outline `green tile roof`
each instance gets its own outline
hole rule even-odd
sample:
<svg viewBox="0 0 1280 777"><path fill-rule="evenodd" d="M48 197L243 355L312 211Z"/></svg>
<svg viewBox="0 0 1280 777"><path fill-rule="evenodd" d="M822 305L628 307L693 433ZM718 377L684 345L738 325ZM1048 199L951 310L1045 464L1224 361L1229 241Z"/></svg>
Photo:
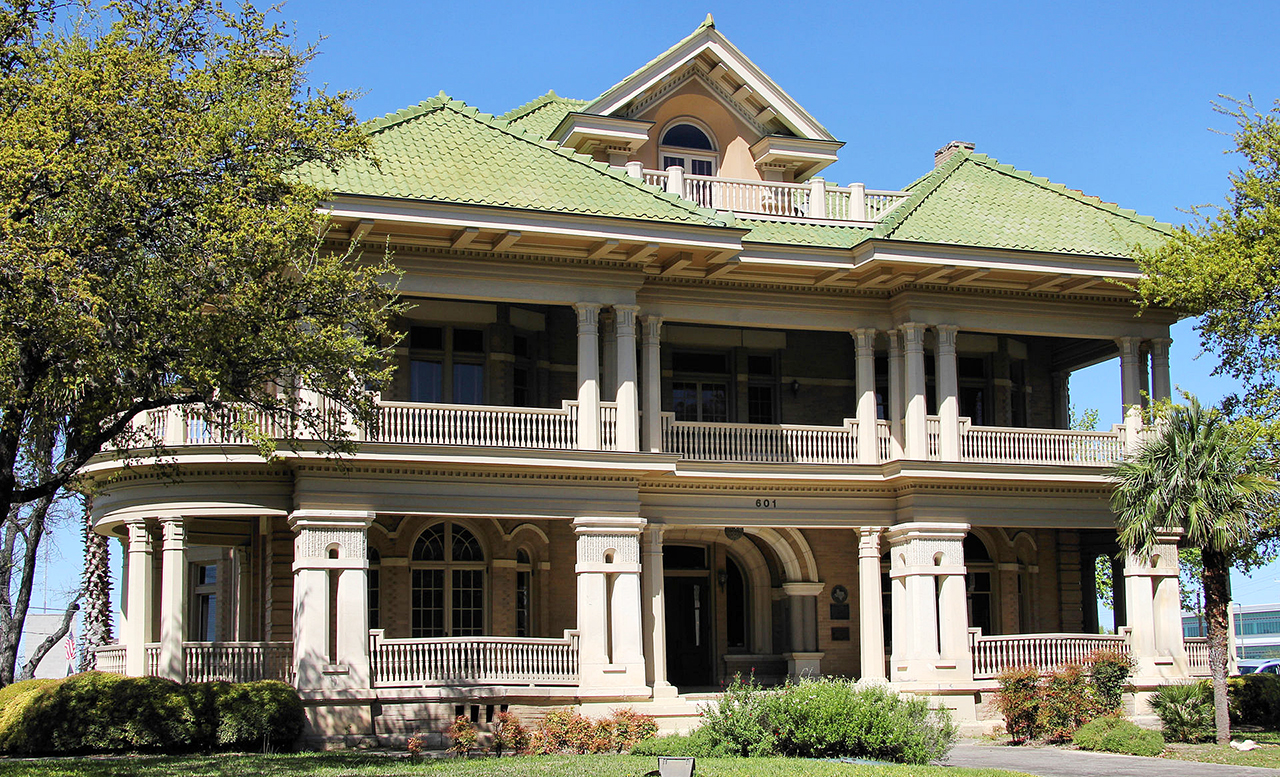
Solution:
<svg viewBox="0 0 1280 777"><path fill-rule="evenodd" d="M653 187L639 183L607 165L549 142L443 95L366 123L365 130L371 135L379 164L349 163L335 173L314 164L300 169L302 177L315 185L336 193L516 208L539 211L603 216L702 225L724 225L724 218Z"/></svg>
<svg viewBox="0 0 1280 777"><path fill-rule="evenodd" d="M935 171L910 185L911 196L876 226L875 237L893 240L1130 258L1136 245L1150 247L1164 240L1172 232L1172 226L1000 163L985 155L961 150Z"/></svg>
<svg viewBox="0 0 1280 777"><path fill-rule="evenodd" d="M575 111L586 105L588 101L559 97L553 90L537 98L504 114L500 118L514 127L543 138L547 138L568 113Z"/></svg>
<svg viewBox="0 0 1280 777"><path fill-rule="evenodd" d="M871 237L874 231L871 227L849 226L786 221L761 220L746 218L737 218L736 226L748 228L752 231L743 238L744 242L754 242L801 246L840 248L844 249L851 248Z"/></svg>

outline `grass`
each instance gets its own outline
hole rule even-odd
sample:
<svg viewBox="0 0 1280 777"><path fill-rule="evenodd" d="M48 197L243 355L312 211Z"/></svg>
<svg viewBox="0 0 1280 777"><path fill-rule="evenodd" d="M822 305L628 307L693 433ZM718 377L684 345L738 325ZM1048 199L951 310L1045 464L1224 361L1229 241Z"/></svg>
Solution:
<svg viewBox="0 0 1280 777"><path fill-rule="evenodd" d="M598 755L455 759L415 761L403 757L366 753L305 753L285 755L144 756L133 757L0 760L0 777L134 777L164 777L170 775L186 777L342 777L376 777L412 774L469 777L640 777L656 770L655 757ZM1027 777L1015 772L930 766L876 766L787 758L699 758L696 772L699 777Z"/></svg>
<svg viewBox="0 0 1280 777"><path fill-rule="evenodd" d="M1280 731L1232 729L1232 738L1237 741L1251 739L1263 746L1252 751L1240 752L1230 747L1213 744L1194 744L1172 743L1166 746L1164 757L1182 760L1243 766L1253 766L1280 769Z"/></svg>

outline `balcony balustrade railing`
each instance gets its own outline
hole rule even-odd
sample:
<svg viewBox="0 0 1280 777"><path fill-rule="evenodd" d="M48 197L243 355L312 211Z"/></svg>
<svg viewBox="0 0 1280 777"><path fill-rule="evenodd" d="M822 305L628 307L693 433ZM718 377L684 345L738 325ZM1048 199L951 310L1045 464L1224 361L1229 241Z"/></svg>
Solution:
<svg viewBox="0 0 1280 777"><path fill-rule="evenodd" d="M663 450L679 454L688 459L710 461L765 462L823 464L857 464L857 420L845 418L843 426L814 426L746 424L676 421L673 414L664 412L662 422Z"/></svg>
<svg viewBox="0 0 1280 777"><path fill-rule="evenodd" d="M1066 430L971 426L961 437L961 458L966 461L1001 463L1076 464L1103 466L1119 461L1123 454L1123 446L1119 433Z"/></svg>
<svg viewBox="0 0 1280 777"><path fill-rule="evenodd" d="M378 441L393 443L554 449L577 449L577 402L565 402L560 409L545 409L516 407L382 402L379 411L379 428L374 436Z"/></svg>
<svg viewBox="0 0 1280 777"><path fill-rule="evenodd" d="M94 668L98 671L124 675L126 670L126 646L122 644L113 644L94 648Z"/></svg>
<svg viewBox="0 0 1280 777"><path fill-rule="evenodd" d="M579 682L579 640L577 631L566 631L562 638L469 637L445 638L386 639L381 630L370 631L370 651L374 687L411 687L441 685L514 685L573 686Z"/></svg>
<svg viewBox="0 0 1280 777"><path fill-rule="evenodd" d="M293 655L291 642L183 642L183 648L187 680L191 682L216 681L239 682L274 680L291 683L293 679Z"/></svg>
<svg viewBox="0 0 1280 777"><path fill-rule="evenodd" d="M908 192L887 190L868 190L860 184L842 187L818 179L805 183L775 182L688 174L681 169L676 177L670 171L642 170L638 174L644 183L662 188L702 207L744 214L755 214L787 219L818 219L865 222L881 220L890 211L909 196Z"/></svg>
<svg viewBox="0 0 1280 777"><path fill-rule="evenodd" d="M1043 671L1049 671L1071 662L1080 662L1090 653L1099 649L1111 649L1129 653L1128 641L1121 635L1111 635L1056 633L982 636L981 629L971 628L969 632L975 679L991 679L1009 667L1034 666Z"/></svg>
<svg viewBox="0 0 1280 777"><path fill-rule="evenodd" d="M1211 672L1208 640L1204 637L1197 638L1184 638L1184 645L1188 661L1188 671L1193 676L1209 676Z"/></svg>
<svg viewBox="0 0 1280 777"><path fill-rule="evenodd" d="M893 458L894 451L892 433L890 422L885 420L877 420L877 448L881 461L887 461Z"/></svg>

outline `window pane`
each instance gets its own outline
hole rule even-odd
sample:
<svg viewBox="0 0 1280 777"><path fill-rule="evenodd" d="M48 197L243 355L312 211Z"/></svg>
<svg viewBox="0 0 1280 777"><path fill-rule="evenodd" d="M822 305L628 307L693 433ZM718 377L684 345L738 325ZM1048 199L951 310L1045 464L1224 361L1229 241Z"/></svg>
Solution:
<svg viewBox="0 0 1280 777"><path fill-rule="evenodd" d="M745 581L737 564L732 559L726 559L726 590L728 646L732 648L746 648L746 614L747 610Z"/></svg>
<svg viewBox="0 0 1280 777"><path fill-rule="evenodd" d="M663 170L674 166L685 167L686 165L685 161L682 157L668 156L664 156L663 161Z"/></svg>
<svg viewBox="0 0 1280 777"><path fill-rule="evenodd" d="M774 377L774 360L772 356L756 355L749 355L747 358L747 370L749 375L754 376L759 376Z"/></svg>
<svg viewBox="0 0 1280 777"><path fill-rule="evenodd" d="M530 388L530 370L526 367L515 367L513 374L513 404L518 407L528 407L532 406L532 398Z"/></svg>
<svg viewBox="0 0 1280 777"><path fill-rule="evenodd" d="M483 634L483 572L479 570L470 570L454 569L452 573L452 636L476 636Z"/></svg>
<svg viewBox="0 0 1280 777"><path fill-rule="evenodd" d="M453 352L458 353L484 353L484 330L468 329L455 329L453 333Z"/></svg>
<svg viewBox="0 0 1280 777"><path fill-rule="evenodd" d="M410 328L409 347L413 349L438 350L443 350L443 329L439 327L415 326Z"/></svg>
<svg viewBox="0 0 1280 777"><path fill-rule="evenodd" d="M444 523L431 526L421 534L415 543L412 554L413 561L444 561Z"/></svg>
<svg viewBox="0 0 1280 777"><path fill-rule="evenodd" d="M711 422L728 422L727 389L725 384L706 383L701 385L701 406L702 416L701 420Z"/></svg>
<svg viewBox="0 0 1280 777"><path fill-rule="evenodd" d="M370 569L367 574L368 584L368 609L369 629L375 629L380 628L379 622L380 570L376 569Z"/></svg>
<svg viewBox="0 0 1280 777"><path fill-rule="evenodd" d="M531 588L531 572L517 572L516 599L516 623L517 637L530 637L530 610Z"/></svg>
<svg viewBox="0 0 1280 777"><path fill-rule="evenodd" d="M217 641L216 606L216 594L209 594L200 596L201 614L201 641Z"/></svg>
<svg viewBox="0 0 1280 777"><path fill-rule="evenodd" d="M713 175L713 163L709 160L692 159L690 163L690 170L692 174L697 175L709 176Z"/></svg>
<svg viewBox="0 0 1280 777"><path fill-rule="evenodd" d="M717 353L677 352L672 355L672 367L674 372L718 374L729 374L727 355L723 353Z"/></svg>
<svg viewBox="0 0 1280 777"><path fill-rule="evenodd" d="M453 368L453 404L484 404L483 387L484 381L483 377L484 369L482 365L470 364L455 364Z"/></svg>
<svg viewBox="0 0 1280 777"><path fill-rule="evenodd" d="M775 423L774 410L774 389L770 386L748 386L748 423L771 424Z"/></svg>
<svg viewBox="0 0 1280 777"><path fill-rule="evenodd" d="M484 555L477 538L470 532L461 526L452 525L452 561L484 561Z"/></svg>
<svg viewBox="0 0 1280 777"><path fill-rule="evenodd" d="M215 584L217 580L217 569L216 565L201 565L199 568L199 585L206 585Z"/></svg>
<svg viewBox="0 0 1280 777"><path fill-rule="evenodd" d="M680 421L698 421L697 392L697 384L688 382L672 383L673 409L675 420Z"/></svg>
<svg viewBox="0 0 1280 777"><path fill-rule="evenodd" d="M416 638L445 636L444 611L444 571L436 569L414 569L412 574L411 610L412 624L412 636Z"/></svg>
<svg viewBox="0 0 1280 777"><path fill-rule="evenodd" d="M414 360L411 362L410 379L410 389L411 401L418 402L440 402L442 398L442 363L434 361Z"/></svg>
<svg viewBox="0 0 1280 777"><path fill-rule="evenodd" d="M693 149L713 150L712 144L705 132L692 124L678 124L669 128L663 135L661 144Z"/></svg>

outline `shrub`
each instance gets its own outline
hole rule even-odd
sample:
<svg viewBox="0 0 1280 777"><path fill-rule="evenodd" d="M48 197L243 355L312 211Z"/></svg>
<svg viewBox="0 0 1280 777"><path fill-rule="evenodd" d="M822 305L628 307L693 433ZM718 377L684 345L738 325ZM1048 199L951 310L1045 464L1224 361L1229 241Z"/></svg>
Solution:
<svg viewBox="0 0 1280 777"><path fill-rule="evenodd" d="M214 704L212 746L224 749L260 749L264 752L291 747L301 734L305 721L305 711L296 690L282 682L272 681L241 683L208 683Z"/></svg>
<svg viewBox="0 0 1280 777"><path fill-rule="evenodd" d="M1280 727L1280 676L1269 674L1255 674L1229 678L1229 703L1231 722L1237 724Z"/></svg>
<svg viewBox="0 0 1280 777"><path fill-rule="evenodd" d="M1100 715L1115 715L1121 712L1123 705L1123 694L1128 688L1128 682L1134 667L1133 659L1129 654L1113 649L1097 649L1087 655L1084 660L1090 671L1091 682Z"/></svg>
<svg viewBox="0 0 1280 777"><path fill-rule="evenodd" d="M1000 687L995 696L995 702L1005 720L1006 729L1014 742L1023 742L1036 738L1039 731L1038 722L1040 671L1033 666L1007 668L996 677Z"/></svg>
<svg viewBox="0 0 1280 777"><path fill-rule="evenodd" d="M1150 706L1161 720L1165 736L1175 741L1194 742L1209 738L1214 731L1214 712L1211 689L1207 681L1160 686L1150 699Z"/></svg>
<svg viewBox="0 0 1280 777"><path fill-rule="evenodd" d="M673 734L661 737L652 737L638 742L631 750L631 755L652 756L702 757L721 757L731 755L728 751L713 742L711 733L703 727L694 730L688 735Z"/></svg>
<svg viewBox="0 0 1280 777"><path fill-rule="evenodd" d="M727 754L738 756L769 756L777 753L774 730L767 722L765 705L767 692L756 682L753 675L744 682L741 675L736 675L718 701L701 709L705 727L715 746Z"/></svg>
<svg viewBox="0 0 1280 777"><path fill-rule="evenodd" d="M499 757L506 750L516 753L525 752L529 747L529 733L514 714L509 712L498 712L492 738L492 748Z"/></svg>
<svg viewBox="0 0 1280 777"><path fill-rule="evenodd" d="M458 715L445 733L451 743L448 751L459 756L468 754L476 745L478 737L477 730L466 715Z"/></svg>
<svg viewBox="0 0 1280 777"><path fill-rule="evenodd" d="M427 738L425 734L417 733L408 738L406 744L406 748L409 755L415 758L422 756L427 751Z"/></svg>
<svg viewBox="0 0 1280 777"><path fill-rule="evenodd" d="M1051 740L1068 740L1076 729L1093 717L1096 704L1088 683L1088 678L1082 665L1074 663L1069 663L1047 675L1040 687L1040 697L1036 715L1036 726L1039 733Z"/></svg>
<svg viewBox="0 0 1280 777"><path fill-rule="evenodd" d="M641 714L630 708L622 708L614 711L612 717L606 721L611 727L613 749L618 752L631 751L638 742L653 737L657 731L657 723L653 717Z"/></svg>
<svg viewBox="0 0 1280 777"><path fill-rule="evenodd" d="M640 714L629 708L616 709L611 716L598 720L593 720L568 709L560 708L549 711L534 732L529 735L528 752L537 754L625 752L641 740L652 736L658 729L653 717Z"/></svg>
<svg viewBox="0 0 1280 777"><path fill-rule="evenodd" d="M1114 717L1103 717L1092 721L1080 727L1071 740L1080 749L1145 756L1158 756L1164 749L1164 738L1157 732L1142 729L1129 721Z"/></svg>

